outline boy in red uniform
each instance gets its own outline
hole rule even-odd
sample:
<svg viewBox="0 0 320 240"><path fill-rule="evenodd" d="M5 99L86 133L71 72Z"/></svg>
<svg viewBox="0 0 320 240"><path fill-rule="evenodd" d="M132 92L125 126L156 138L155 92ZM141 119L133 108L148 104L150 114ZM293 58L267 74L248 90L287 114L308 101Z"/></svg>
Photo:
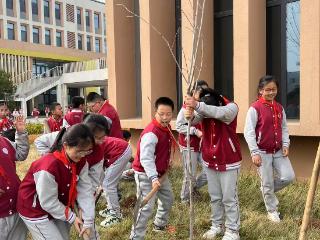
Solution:
<svg viewBox="0 0 320 240"><path fill-rule="evenodd" d="M51 116L48 119L44 120L44 133L49 133L53 132L58 131L62 128L63 120L62 115L63 117L63 112L60 103L55 102L50 105Z"/></svg>
<svg viewBox="0 0 320 240"><path fill-rule="evenodd" d="M164 97L159 97L155 103L155 117L147 127L141 133L137 148L137 153L133 163L133 168L135 171L135 179L137 187L137 196L145 197L153 188L160 187L158 191L143 208L139 209L136 221L132 227L130 239L144 239L148 221L152 214L156 198L158 198L158 207L154 222L154 231L164 231L167 225L169 214L173 204L173 194L170 182L169 183L168 175L164 175L168 170L170 161L171 149L173 142L170 130L170 122L172 118L172 114L174 109L174 103L170 98ZM161 183L158 179L163 177Z"/></svg>
<svg viewBox="0 0 320 240"><path fill-rule="evenodd" d="M14 126L13 122L9 119L7 115L8 111L8 108L6 103L4 102L0 102L0 133L14 128Z"/></svg>
<svg viewBox="0 0 320 240"><path fill-rule="evenodd" d="M63 121L63 127L68 127L74 125L74 124L82 122L82 121L84 114L84 105L85 103L84 98L83 98L79 96L74 96L72 99L72 110L65 115Z"/></svg>
<svg viewBox="0 0 320 240"><path fill-rule="evenodd" d="M105 116L109 122L111 126L110 135L112 137L123 138L120 121L118 114L114 107L110 104L108 100L106 100L100 95L94 92L90 92L87 97L86 99L87 101L87 105L90 111L91 112L100 114Z"/></svg>
<svg viewBox="0 0 320 240"><path fill-rule="evenodd" d="M11 142L7 138L0 136L0 206L0 239L4 239L25 240L26 238L27 231L26 227L16 211L16 205L20 180L16 173L15 161L22 161L27 158L29 150L29 144L27 132L25 130L25 123L23 117L20 116L16 119L15 128L16 126L15 143Z"/></svg>

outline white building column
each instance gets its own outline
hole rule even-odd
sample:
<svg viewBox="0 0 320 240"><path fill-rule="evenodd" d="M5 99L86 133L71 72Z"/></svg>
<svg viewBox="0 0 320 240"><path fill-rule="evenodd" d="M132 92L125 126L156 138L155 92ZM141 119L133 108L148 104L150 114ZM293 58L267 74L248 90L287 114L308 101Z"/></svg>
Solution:
<svg viewBox="0 0 320 240"><path fill-rule="evenodd" d="M21 107L24 118L27 118L27 102L24 98L21 102L20 108Z"/></svg>
<svg viewBox="0 0 320 240"><path fill-rule="evenodd" d="M57 88L56 94L57 92L57 102L60 103L63 109L64 110L67 105L68 107L67 94L67 85L65 84L58 84L56 90Z"/></svg>

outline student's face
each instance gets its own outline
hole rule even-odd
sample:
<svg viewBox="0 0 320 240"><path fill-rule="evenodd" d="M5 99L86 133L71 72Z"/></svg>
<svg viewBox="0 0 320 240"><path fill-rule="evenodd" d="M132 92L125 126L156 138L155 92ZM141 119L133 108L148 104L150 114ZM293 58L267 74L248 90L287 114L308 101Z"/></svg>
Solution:
<svg viewBox="0 0 320 240"><path fill-rule="evenodd" d="M155 114L155 118L161 125L165 127L166 126L169 124L172 118L172 114L173 112L171 106L165 105L159 105L157 109Z"/></svg>
<svg viewBox="0 0 320 240"><path fill-rule="evenodd" d="M273 82L269 82L271 83L266 84L259 92L262 98L263 98L267 101L273 101L277 94L277 85Z"/></svg>
<svg viewBox="0 0 320 240"><path fill-rule="evenodd" d="M7 115L8 109L6 105L1 105L0 108L0 118L5 118Z"/></svg>
<svg viewBox="0 0 320 240"><path fill-rule="evenodd" d="M88 155L92 153L92 148L93 148L92 144L87 145L89 146L83 147L71 147L64 143L63 145L66 152L66 153L71 160L76 163L80 161L83 158Z"/></svg>
<svg viewBox="0 0 320 240"><path fill-rule="evenodd" d="M87 106L90 112L94 113L98 113L99 109L100 110L102 103L101 105L101 101L97 101L93 102L87 103Z"/></svg>
<svg viewBox="0 0 320 240"><path fill-rule="evenodd" d="M99 145L103 143L106 136L105 132L103 131L99 132L101 131L98 132L94 134L95 144Z"/></svg>
<svg viewBox="0 0 320 240"><path fill-rule="evenodd" d="M54 112L53 113L54 115L62 117L61 116L63 115L63 111L61 105L57 105L55 108Z"/></svg>

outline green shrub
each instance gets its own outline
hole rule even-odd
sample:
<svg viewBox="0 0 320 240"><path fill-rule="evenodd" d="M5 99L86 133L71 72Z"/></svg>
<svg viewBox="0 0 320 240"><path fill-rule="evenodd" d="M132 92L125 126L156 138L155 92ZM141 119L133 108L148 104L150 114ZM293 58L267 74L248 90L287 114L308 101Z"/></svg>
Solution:
<svg viewBox="0 0 320 240"><path fill-rule="evenodd" d="M37 123L30 123L26 124L26 127L28 134L42 134L43 132L43 124Z"/></svg>

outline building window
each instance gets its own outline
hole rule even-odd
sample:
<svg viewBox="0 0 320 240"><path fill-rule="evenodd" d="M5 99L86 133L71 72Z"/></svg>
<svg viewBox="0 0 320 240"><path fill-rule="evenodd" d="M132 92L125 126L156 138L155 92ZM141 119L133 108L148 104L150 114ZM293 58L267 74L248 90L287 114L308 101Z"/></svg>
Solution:
<svg viewBox="0 0 320 240"><path fill-rule="evenodd" d="M105 14L103 15L104 19L103 23L104 29L104 35L106 35L106 15Z"/></svg>
<svg viewBox="0 0 320 240"><path fill-rule="evenodd" d="M58 31L56 33L56 46L58 47L62 47L62 32Z"/></svg>
<svg viewBox="0 0 320 240"><path fill-rule="evenodd" d="M33 43L39 44L40 42L39 32L39 28L35 27L33 27Z"/></svg>
<svg viewBox="0 0 320 240"><path fill-rule="evenodd" d="M14 23L12 23L8 22L7 25L7 36L8 40L15 40L15 27Z"/></svg>
<svg viewBox="0 0 320 240"><path fill-rule="evenodd" d="M56 25L61 26L61 3L55 2L55 15Z"/></svg>
<svg viewBox="0 0 320 240"><path fill-rule="evenodd" d="M214 62L214 88L219 92L228 98L232 100L234 95L233 86L233 0L215 0L214 3Z"/></svg>
<svg viewBox="0 0 320 240"><path fill-rule="evenodd" d="M107 53L107 42L105 38L104 41L104 52Z"/></svg>
<svg viewBox="0 0 320 240"><path fill-rule="evenodd" d="M51 45L51 31L48 29L46 29L45 32L45 44L47 45Z"/></svg>
<svg viewBox="0 0 320 240"><path fill-rule="evenodd" d="M32 19L33 21L37 21L39 20L38 15L38 0L32 0Z"/></svg>
<svg viewBox="0 0 320 240"><path fill-rule="evenodd" d="M278 92L277 99L284 107L288 119L300 119L300 1L286 0L282 0L280 1L267 1L267 62L267 74L274 75L279 82L280 88Z"/></svg>
<svg viewBox="0 0 320 240"><path fill-rule="evenodd" d="M26 19L26 4L25 0L21 0L19 1L20 9L20 18L25 19Z"/></svg>
<svg viewBox="0 0 320 240"><path fill-rule="evenodd" d="M83 46L82 35L78 34L78 49L82 50L83 48Z"/></svg>
<svg viewBox="0 0 320 240"><path fill-rule="evenodd" d="M89 36L88 35L86 40L87 46L87 51L91 51L91 37Z"/></svg>
<svg viewBox="0 0 320 240"><path fill-rule="evenodd" d="M86 31L90 31L90 14L88 10L85 11L86 26Z"/></svg>
<svg viewBox="0 0 320 240"><path fill-rule="evenodd" d="M6 0L6 8L7 16L14 16L13 7L13 0Z"/></svg>
<svg viewBox="0 0 320 240"><path fill-rule="evenodd" d="M97 38L95 40L95 52L100 52L101 51L100 46L100 40L101 39Z"/></svg>
<svg viewBox="0 0 320 240"><path fill-rule="evenodd" d="M48 0L44 0L43 2L44 12L44 19L45 23L49 24L50 22L50 9L49 2Z"/></svg>
<svg viewBox="0 0 320 240"><path fill-rule="evenodd" d="M100 17L98 13L94 13L94 19L95 33L98 33L100 28Z"/></svg>
<svg viewBox="0 0 320 240"><path fill-rule="evenodd" d="M21 37L21 41L27 42L27 29L26 25L21 25L20 27Z"/></svg>
<svg viewBox="0 0 320 240"><path fill-rule="evenodd" d="M79 8L77 8L77 22L78 26L81 26L82 22L81 15L81 9Z"/></svg>

